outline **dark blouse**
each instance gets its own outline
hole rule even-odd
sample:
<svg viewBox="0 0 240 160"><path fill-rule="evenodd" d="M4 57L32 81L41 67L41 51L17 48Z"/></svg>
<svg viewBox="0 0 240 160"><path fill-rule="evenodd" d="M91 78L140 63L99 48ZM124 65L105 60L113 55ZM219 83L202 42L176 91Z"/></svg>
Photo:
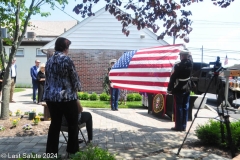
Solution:
<svg viewBox="0 0 240 160"><path fill-rule="evenodd" d="M81 90L81 84L79 78L72 60L61 52L56 51L53 56L49 58L46 64L45 69L45 74L46 76L44 89L43 100L47 101L58 102L64 102L68 101L77 100L78 99L77 92Z"/></svg>
<svg viewBox="0 0 240 160"><path fill-rule="evenodd" d="M38 84L44 85L45 81L40 81L41 78L45 78L45 74L43 72L39 71L37 75L37 78Z"/></svg>

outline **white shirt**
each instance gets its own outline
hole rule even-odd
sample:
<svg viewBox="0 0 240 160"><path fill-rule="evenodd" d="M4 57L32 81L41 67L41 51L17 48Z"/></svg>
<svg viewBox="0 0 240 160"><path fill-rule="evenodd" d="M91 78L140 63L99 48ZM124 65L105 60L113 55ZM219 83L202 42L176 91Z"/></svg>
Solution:
<svg viewBox="0 0 240 160"><path fill-rule="evenodd" d="M16 77L16 74L15 65L14 63L11 67L11 73L12 73L11 77Z"/></svg>

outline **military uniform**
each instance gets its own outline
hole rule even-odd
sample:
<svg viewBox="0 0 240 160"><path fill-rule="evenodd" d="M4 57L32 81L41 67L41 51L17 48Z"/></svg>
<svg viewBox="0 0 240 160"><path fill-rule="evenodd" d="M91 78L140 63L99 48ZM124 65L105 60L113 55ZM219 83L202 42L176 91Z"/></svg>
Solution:
<svg viewBox="0 0 240 160"><path fill-rule="evenodd" d="M172 73L168 87L168 92L172 93L174 95L175 107L174 105L175 115L175 127L170 129L178 131L182 131L186 130L186 128L188 117L188 112L190 95L190 91L191 83L190 78L192 70L193 65L191 60L186 58L187 59L182 59L180 63L176 64L174 68L174 72ZM189 54L189 52L187 51L183 51L179 53L182 54Z"/></svg>

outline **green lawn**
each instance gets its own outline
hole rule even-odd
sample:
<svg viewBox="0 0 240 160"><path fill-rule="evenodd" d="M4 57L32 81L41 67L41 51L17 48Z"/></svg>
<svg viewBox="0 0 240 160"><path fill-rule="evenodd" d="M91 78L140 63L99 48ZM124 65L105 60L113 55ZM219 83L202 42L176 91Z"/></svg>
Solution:
<svg viewBox="0 0 240 160"><path fill-rule="evenodd" d="M108 101L101 101L97 100L97 101L84 100L80 100L81 104L83 107L92 108L110 108L110 102ZM117 107L121 108L142 108L142 101L134 101L132 102L126 102L126 105L125 105L122 104Z"/></svg>
<svg viewBox="0 0 240 160"><path fill-rule="evenodd" d="M15 87L14 92L18 92L25 91L25 89L23 88L16 88Z"/></svg>

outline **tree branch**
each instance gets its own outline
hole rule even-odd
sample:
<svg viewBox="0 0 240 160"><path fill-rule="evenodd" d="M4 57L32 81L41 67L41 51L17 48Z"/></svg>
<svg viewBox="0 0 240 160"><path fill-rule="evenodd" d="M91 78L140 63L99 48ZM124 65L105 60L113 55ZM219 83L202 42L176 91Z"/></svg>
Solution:
<svg viewBox="0 0 240 160"><path fill-rule="evenodd" d="M22 34L20 35L18 43L18 46L20 46L20 42L21 44L23 37L24 39L24 34L25 34L27 29L28 23L33 12L34 4L35 0L32 0L31 4L30 4L28 13L26 18L24 22Z"/></svg>

